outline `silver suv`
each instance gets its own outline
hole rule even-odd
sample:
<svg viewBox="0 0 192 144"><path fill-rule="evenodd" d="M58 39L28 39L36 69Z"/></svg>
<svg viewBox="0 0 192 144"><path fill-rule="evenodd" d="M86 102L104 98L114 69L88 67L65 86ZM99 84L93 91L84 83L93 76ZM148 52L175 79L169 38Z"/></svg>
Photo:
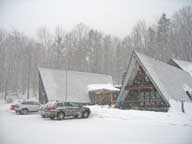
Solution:
<svg viewBox="0 0 192 144"><path fill-rule="evenodd" d="M39 102L33 101L25 101L23 102L19 103L21 104L16 104L15 108L15 112L18 114L27 114L29 112L36 112L40 110L40 108L41 104Z"/></svg>
<svg viewBox="0 0 192 144"><path fill-rule="evenodd" d="M45 105L41 107L40 112L42 117L44 118L48 117L46 118L54 119L56 118L60 120L64 119L66 117L72 116L76 118L78 117L87 118L89 117L90 113L91 112L89 108L82 106L79 105L79 104L71 102L64 102L52 101L50 102L49 102Z"/></svg>

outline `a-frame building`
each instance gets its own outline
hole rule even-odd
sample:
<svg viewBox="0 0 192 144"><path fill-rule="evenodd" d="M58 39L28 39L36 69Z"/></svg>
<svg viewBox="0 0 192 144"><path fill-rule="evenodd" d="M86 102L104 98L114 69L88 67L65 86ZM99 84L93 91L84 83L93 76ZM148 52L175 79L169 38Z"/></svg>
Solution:
<svg viewBox="0 0 192 144"><path fill-rule="evenodd" d="M43 104L47 103L48 101L55 100L70 102L75 102L81 104L87 104L91 103L89 96L88 89L88 85L93 84L111 84L113 83L112 76L108 75L92 73L83 72L75 71L67 71L58 69L40 68L39 69L39 101Z"/></svg>
<svg viewBox="0 0 192 144"><path fill-rule="evenodd" d="M117 100L116 106L121 108L128 109L150 110L155 111L168 111L169 107L171 106L169 102L172 99L178 101L182 101L191 102L191 100L185 89L186 86L192 88L192 77L188 73L168 64L164 63L160 61L149 57L140 53L133 51L130 61L128 65L127 72L125 77L124 82Z"/></svg>

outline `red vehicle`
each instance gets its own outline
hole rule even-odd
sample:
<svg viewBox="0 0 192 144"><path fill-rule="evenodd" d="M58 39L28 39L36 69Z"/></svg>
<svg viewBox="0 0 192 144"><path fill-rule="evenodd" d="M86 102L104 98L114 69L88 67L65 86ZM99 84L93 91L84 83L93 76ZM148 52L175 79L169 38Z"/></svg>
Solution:
<svg viewBox="0 0 192 144"><path fill-rule="evenodd" d="M23 100L22 99L18 99L16 102L10 105L10 110L15 110L17 104L23 102Z"/></svg>
<svg viewBox="0 0 192 144"><path fill-rule="evenodd" d="M16 104L11 104L10 106L10 110L15 110Z"/></svg>

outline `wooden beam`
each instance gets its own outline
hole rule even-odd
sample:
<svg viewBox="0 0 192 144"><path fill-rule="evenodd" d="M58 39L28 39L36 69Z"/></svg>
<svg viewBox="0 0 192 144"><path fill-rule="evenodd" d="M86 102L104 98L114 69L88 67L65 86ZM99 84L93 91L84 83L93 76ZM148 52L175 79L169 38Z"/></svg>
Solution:
<svg viewBox="0 0 192 144"><path fill-rule="evenodd" d="M138 91L145 90L152 90L153 88L153 86L135 86L137 85L129 86L128 84L127 89L130 90L140 90Z"/></svg>
<svg viewBox="0 0 192 144"><path fill-rule="evenodd" d="M112 93L110 93L110 97L111 105L113 104L113 97Z"/></svg>
<svg viewBox="0 0 192 144"><path fill-rule="evenodd" d="M99 105L102 105L102 95L99 95Z"/></svg>
<svg viewBox="0 0 192 144"><path fill-rule="evenodd" d="M144 94L144 108L145 106L145 98L146 100L145 95L145 91Z"/></svg>

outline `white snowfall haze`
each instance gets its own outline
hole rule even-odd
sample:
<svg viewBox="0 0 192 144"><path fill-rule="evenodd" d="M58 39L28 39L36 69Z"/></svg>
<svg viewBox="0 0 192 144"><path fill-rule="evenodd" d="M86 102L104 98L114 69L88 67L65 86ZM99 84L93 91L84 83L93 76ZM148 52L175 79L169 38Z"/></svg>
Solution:
<svg viewBox="0 0 192 144"><path fill-rule="evenodd" d="M192 0L0 0L0 144L192 144ZM35 105L39 106L32 112L25 107L26 103L31 107ZM37 102L24 102L29 100L34 100ZM46 103L55 101L50 105Z"/></svg>
<svg viewBox="0 0 192 144"><path fill-rule="evenodd" d="M69 0L34 0L30 1L22 0L17 1L11 0L1 0L0 7L0 15L1 19L0 24L3 28L14 29L18 29L18 30L28 34L35 34L36 29L42 26L47 26L53 31L56 26L61 25L67 30L71 29L75 25L80 22L87 23L85 24L89 25L94 28L99 28L107 33L120 36L122 37L126 35L126 32L131 32L132 29L137 22L144 19L150 24L160 15L164 12L170 15L176 10L190 4L190 0L170 0L172 1L164 0L113 0Z"/></svg>
<svg viewBox="0 0 192 144"><path fill-rule="evenodd" d="M72 144L82 143L85 144L100 144L104 143L109 144L125 144L129 143L134 144L191 144L192 140L191 134L192 132L192 115L191 113L192 107L188 105L188 111L185 113L181 113L179 109L177 110L173 108L167 113L160 112L156 112L129 110L123 110L107 107L109 106L90 106L92 112L89 119L66 119L61 121L55 120L46 119L42 119L40 115L36 113L29 115L17 115L13 112L9 110L9 105L1 103L0 108L0 144L63 144L61 143ZM180 105L178 102L172 101L172 105ZM174 107L178 109L178 106Z"/></svg>

